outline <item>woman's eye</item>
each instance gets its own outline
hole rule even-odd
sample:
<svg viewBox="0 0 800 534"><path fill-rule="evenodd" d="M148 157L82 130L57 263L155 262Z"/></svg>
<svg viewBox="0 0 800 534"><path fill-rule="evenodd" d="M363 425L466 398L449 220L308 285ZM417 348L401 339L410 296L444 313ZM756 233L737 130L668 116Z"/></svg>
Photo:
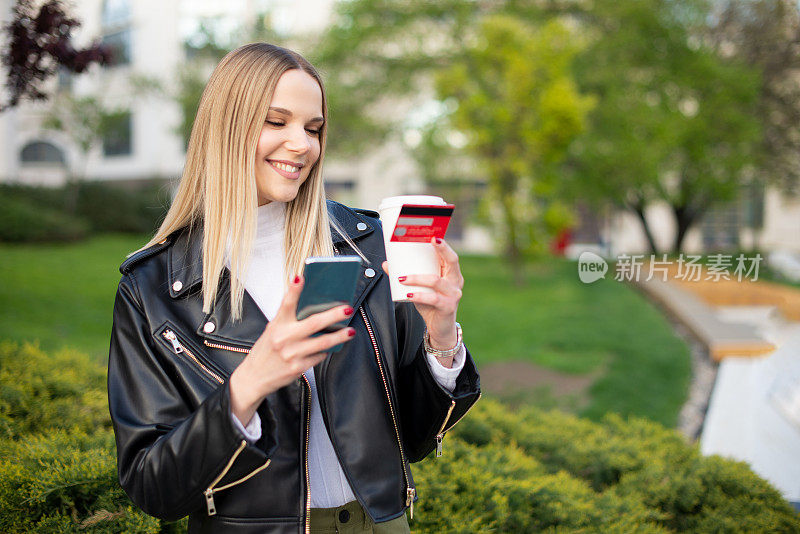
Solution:
<svg viewBox="0 0 800 534"><path fill-rule="evenodd" d="M309 133L309 134L317 136L320 134L320 130L308 129L305 130Z"/></svg>
<svg viewBox="0 0 800 534"><path fill-rule="evenodd" d="M265 121L269 124L275 126L283 126L284 124L285 123L273 121Z"/></svg>

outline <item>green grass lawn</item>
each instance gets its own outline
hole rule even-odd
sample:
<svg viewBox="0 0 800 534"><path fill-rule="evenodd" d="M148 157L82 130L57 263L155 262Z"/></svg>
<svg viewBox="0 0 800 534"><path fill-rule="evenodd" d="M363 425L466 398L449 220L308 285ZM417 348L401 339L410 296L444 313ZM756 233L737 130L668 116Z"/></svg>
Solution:
<svg viewBox="0 0 800 534"><path fill-rule="evenodd" d="M689 352L657 310L630 286L613 281L613 276L586 286L579 281L574 262L550 258L529 265L527 287L514 288L508 269L496 257L462 256L461 261L466 283L459 313L466 341L478 364L513 359L526 360L558 371L577 374L596 373L599 377L591 388L589 405L581 413L596 419L608 411L645 416L671 426L685 398L690 369ZM118 267L127 253L144 244L146 237L107 235L74 245L0 245L0 338L19 340L38 340L47 351L65 345L81 349L99 360L107 355L113 301L119 277Z"/></svg>
<svg viewBox="0 0 800 534"><path fill-rule="evenodd" d="M548 259L529 265L527 287L513 288L509 271L497 258L461 257L462 270L466 280L459 316L470 348L478 363L511 359L527 360L562 372L587 373L599 367L600 376L590 389L591 401L581 413L594 419L611 410L626 415L642 415L673 427L685 398L690 374L690 355L687 347L673 332L672 328L659 311L632 287L615 281L609 276L592 284L582 284L578 278L576 263L560 259Z"/></svg>
<svg viewBox="0 0 800 534"><path fill-rule="evenodd" d="M107 356L115 291L120 278L118 268L128 253L138 248L146 242L146 236L106 235L75 244L19 245L0 244L0 337L15 340L39 340L42 348L48 350L66 345L80 349L98 358Z"/></svg>

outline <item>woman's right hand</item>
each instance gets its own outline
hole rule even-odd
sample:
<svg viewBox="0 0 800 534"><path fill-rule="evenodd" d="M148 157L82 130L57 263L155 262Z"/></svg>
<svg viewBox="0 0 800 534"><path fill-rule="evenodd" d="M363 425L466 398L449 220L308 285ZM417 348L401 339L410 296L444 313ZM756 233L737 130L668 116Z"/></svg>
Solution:
<svg viewBox="0 0 800 534"><path fill-rule="evenodd" d="M351 340L356 331L349 327L340 329L335 332L312 337L317 332L352 315L354 310L348 305L339 306L312 315L300 321L296 320L296 309L304 280L296 276L294 282L290 284L287 292L274 319L268 323L264 331L240 365L232 373L229 383L232 412L246 426L253 416L258 406L267 395L289 384L300 377L305 371L323 361L327 355L326 350L336 345Z"/></svg>

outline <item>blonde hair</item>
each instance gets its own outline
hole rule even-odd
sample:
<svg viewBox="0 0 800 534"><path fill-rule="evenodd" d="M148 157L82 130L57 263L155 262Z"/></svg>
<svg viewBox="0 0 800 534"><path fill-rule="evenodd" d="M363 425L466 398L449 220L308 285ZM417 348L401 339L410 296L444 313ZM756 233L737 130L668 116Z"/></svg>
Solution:
<svg viewBox="0 0 800 534"><path fill-rule="evenodd" d="M275 88L281 75L288 70L299 69L313 77L321 87L324 122L319 133L320 155L294 199L287 204L285 236L285 269L287 281L302 273L304 260L310 256L329 256L334 254L329 224L333 225L360 256L365 259L334 218L329 219L321 170L326 143L328 114L324 86L315 68L296 52L266 43L253 43L241 47L227 54L214 70L203 92L189 141L184 169L175 198L163 222L153 237L141 250L160 242L175 231L188 226L190 232L199 227L203 230L202 288L204 313L209 313L216 298L227 252L231 270L231 311L234 319L240 319L244 292L243 282L254 239L257 215L258 195L255 178L255 156L257 144Z"/></svg>

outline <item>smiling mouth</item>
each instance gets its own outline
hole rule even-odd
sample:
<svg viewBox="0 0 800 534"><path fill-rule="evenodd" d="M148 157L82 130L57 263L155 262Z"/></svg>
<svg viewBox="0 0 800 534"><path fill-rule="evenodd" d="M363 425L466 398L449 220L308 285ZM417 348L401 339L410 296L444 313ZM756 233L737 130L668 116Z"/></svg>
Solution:
<svg viewBox="0 0 800 534"><path fill-rule="evenodd" d="M275 168L282 171L293 174L299 172L302 166L302 165L298 166L271 160L267 161Z"/></svg>

